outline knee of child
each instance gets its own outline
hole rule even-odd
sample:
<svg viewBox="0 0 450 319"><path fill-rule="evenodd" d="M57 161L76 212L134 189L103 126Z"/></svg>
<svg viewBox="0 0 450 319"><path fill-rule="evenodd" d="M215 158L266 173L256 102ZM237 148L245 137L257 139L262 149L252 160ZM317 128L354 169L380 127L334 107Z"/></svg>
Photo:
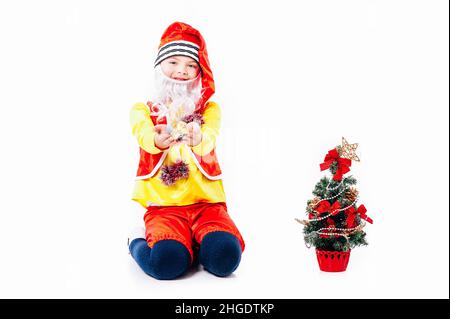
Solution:
<svg viewBox="0 0 450 319"><path fill-rule="evenodd" d="M149 248L147 243L145 239L141 238L135 238L137 239L133 239L129 244L129 251L134 258L136 258L138 254L142 251L146 249L148 249L148 253L150 252L150 248Z"/></svg>
<svg viewBox="0 0 450 319"><path fill-rule="evenodd" d="M189 267L191 258L188 249L181 243L175 240L161 240L154 244L152 249L150 262L153 274L154 277L158 279L173 279L183 274Z"/></svg>
<svg viewBox="0 0 450 319"><path fill-rule="evenodd" d="M200 261L207 270L218 276L227 276L236 270L240 262L242 250L238 239L230 233L221 231L215 231L217 232L212 232L204 236L200 246Z"/></svg>

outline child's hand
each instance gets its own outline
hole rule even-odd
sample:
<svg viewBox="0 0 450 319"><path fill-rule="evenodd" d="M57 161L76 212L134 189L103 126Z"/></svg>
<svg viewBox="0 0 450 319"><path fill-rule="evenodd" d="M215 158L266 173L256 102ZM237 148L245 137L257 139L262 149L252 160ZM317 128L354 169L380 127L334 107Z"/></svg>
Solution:
<svg viewBox="0 0 450 319"><path fill-rule="evenodd" d="M196 122L191 122L187 124L188 135L183 138L184 142L191 147L193 147L197 145L201 142L202 138L202 133L199 124Z"/></svg>
<svg viewBox="0 0 450 319"><path fill-rule="evenodd" d="M159 124L154 127L156 134L154 138L155 145L162 150L169 148L172 145L176 143L176 142L172 136L167 132L167 129L165 124Z"/></svg>

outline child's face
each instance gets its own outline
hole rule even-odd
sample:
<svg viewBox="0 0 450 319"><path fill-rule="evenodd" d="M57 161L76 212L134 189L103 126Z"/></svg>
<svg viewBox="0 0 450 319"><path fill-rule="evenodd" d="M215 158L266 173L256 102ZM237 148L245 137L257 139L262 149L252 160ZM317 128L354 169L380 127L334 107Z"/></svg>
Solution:
<svg viewBox="0 0 450 319"><path fill-rule="evenodd" d="M189 57L183 56L173 56L166 59L161 62L161 68L165 75L173 79L183 81L190 80L196 78L200 71L199 67L195 60Z"/></svg>

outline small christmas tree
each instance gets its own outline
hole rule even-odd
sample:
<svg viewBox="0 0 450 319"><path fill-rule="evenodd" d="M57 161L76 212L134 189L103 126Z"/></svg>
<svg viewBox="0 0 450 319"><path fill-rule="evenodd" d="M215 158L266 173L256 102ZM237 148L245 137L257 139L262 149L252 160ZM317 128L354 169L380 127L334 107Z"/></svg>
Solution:
<svg viewBox="0 0 450 319"><path fill-rule="evenodd" d="M350 144L342 137L342 145L329 151L320 167L321 170L329 169L333 177L322 177L312 193L316 196L307 202L306 213L309 219L303 220L295 219L300 223L305 226L303 230L305 242L308 248L315 246L320 268L324 271L346 271L351 249L358 246L367 245L366 234L363 230L367 222L373 224L372 219L366 215L366 210L364 205L357 206L358 196L358 191L355 186L357 180L351 176L343 178L343 175L349 172L352 161L360 161L355 153L358 143Z"/></svg>

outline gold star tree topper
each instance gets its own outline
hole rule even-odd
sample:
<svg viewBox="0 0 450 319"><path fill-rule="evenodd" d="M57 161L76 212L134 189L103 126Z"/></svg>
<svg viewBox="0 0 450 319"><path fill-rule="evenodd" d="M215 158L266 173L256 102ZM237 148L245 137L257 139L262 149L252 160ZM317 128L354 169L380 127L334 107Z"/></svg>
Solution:
<svg viewBox="0 0 450 319"><path fill-rule="evenodd" d="M347 141L343 136L342 139L342 144L340 150L340 155L342 158L346 158L355 161L360 161L359 157L357 156L355 152L357 147L358 147L358 143L350 144Z"/></svg>

